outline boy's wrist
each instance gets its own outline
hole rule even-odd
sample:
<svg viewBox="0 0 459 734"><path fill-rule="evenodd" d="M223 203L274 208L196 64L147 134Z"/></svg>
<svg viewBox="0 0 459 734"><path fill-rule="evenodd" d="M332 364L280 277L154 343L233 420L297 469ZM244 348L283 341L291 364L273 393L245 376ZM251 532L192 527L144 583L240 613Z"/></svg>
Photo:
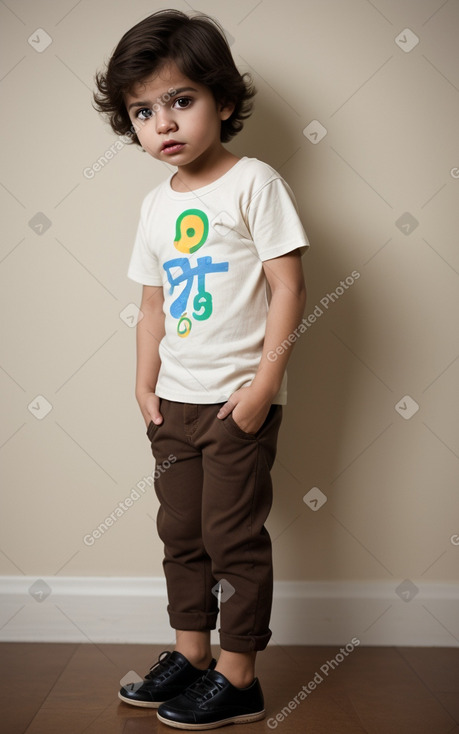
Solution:
<svg viewBox="0 0 459 734"><path fill-rule="evenodd" d="M137 402L141 402L142 399L151 394L155 394L155 388L150 386L144 387L146 386L141 386L143 387L136 387L135 391L135 395Z"/></svg>
<svg viewBox="0 0 459 734"><path fill-rule="evenodd" d="M259 394L260 398L264 401L272 400L277 394L281 386L271 379L264 378L257 374L251 384L251 387Z"/></svg>

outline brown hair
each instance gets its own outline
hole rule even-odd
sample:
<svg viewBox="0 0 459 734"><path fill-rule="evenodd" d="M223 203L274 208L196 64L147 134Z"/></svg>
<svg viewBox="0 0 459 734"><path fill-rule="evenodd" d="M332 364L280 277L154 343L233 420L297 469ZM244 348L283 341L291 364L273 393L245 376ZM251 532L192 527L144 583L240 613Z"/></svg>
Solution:
<svg viewBox="0 0 459 734"><path fill-rule="evenodd" d="M119 135L129 134L134 142L140 144L125 106L125 94L131 92L135 84L143 81L169 61L174 61L182 73L190 79L208 87L219 104L234 104L235 108L229 119L222 121L220 138L222 142L227 142L242 129L244 120L252 113L252 99L256 92L249 74L241 75L236 67L222 27L214 19L202 14L189 17L180 11L171 9L154 13L126 32L117 45L109 61L105 72L98 72L95 77L98 92L94 93L95 108L107 117L112 129Z"/></svg>

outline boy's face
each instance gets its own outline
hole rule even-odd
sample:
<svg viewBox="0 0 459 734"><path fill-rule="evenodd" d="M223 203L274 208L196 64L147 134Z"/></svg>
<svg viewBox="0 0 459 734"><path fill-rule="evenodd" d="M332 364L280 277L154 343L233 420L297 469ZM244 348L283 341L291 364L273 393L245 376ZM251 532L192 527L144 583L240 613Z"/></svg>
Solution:
<svg viewBox="0 0 459 734"><path fill-rule="evenodd" d="M125 103L131 120L135 126L137 136L143 148L156 159L170 163L176 166L193 168L193 164L203 164L222 148L220 140L221 122L231 116L234 106L223 107L217 103L208 87L191 80L182 74L174 62L169 62L145 81L136 85L131 93L125 96Z"/></svg>

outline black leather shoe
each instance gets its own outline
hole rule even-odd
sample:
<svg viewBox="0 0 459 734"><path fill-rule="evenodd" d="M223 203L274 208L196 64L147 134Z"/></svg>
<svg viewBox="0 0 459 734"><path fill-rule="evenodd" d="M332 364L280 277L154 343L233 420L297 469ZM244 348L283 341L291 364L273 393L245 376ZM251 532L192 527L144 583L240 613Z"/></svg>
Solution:
<svg viewBox="0 0 459 734"><path fill-rule="evenodd" d="M162 703L177 696L191 684L203 676L204 671L193 666L181 653L166 651L161 653L156 663L152 666L142 682L126 684L119 692L118 696L124 702L135 706L151 708L157 708ZM217 662L213 659L208 669L213 669Z"/></svg>
<svg viewBox="0 0 459 734"><path fill-rule="evenodd" d="M159 720L172 727L189 730L204 730L216 728L232 723L239 724L253 722L265 717L263 694L257 677L247 688L235 688L226 677L214 670L208 670L199 680L191 685L178 696L162 704L159 708L157 714Z"/></svg>

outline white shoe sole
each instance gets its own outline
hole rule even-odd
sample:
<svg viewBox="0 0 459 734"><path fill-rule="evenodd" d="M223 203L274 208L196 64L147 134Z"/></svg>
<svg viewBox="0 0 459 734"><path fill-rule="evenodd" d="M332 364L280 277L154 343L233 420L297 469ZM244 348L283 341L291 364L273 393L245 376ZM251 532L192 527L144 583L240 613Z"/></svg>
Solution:
<svg viewBox="0 0 459 734"><path fill-rule="evenodd" d="M127 697L124 697L119 691L118 696L123 702L131 705L139 707L156 709L164 702L155 702L139 701L133 700Z"/></svg>
<svg viewBox="0 0 459 734"><path fill-rule="evenodd" d="M174 728L185 730L208 730L217 728L232 724L238 724L249 723L263 719L266 713L264 709L263 711L251 714L235 716L212 723L202 724L188 724L174 721L163 717L157 712L157 718L163 723Z"/></svg>

